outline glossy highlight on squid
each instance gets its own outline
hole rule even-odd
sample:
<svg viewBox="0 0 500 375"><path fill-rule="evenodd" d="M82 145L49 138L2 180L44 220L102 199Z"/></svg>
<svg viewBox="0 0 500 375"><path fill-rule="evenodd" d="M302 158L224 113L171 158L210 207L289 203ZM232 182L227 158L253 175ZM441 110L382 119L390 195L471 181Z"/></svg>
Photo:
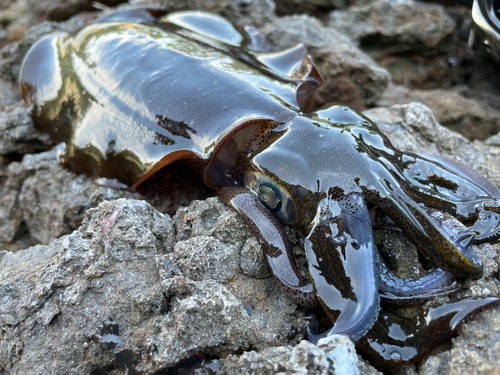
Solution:
<svg viewBox="0 0 500 375"><path fill-rule="evenodd" d="M374 363L379 365L410 363L421 359L432 346L451 336L459 321L473 312L498 302L498 298L460 300L421 314L420 323L428 313L427 323L407 335L408 340L394 344L386 326L398 323L381 307L380 300L399 305L420 303L458 290L458 278L474 278L482 276L481 258L472 250L472 244L496 241L500 236L500 190L469 167L448 159L397 151L371 120L341 104L317 108L313 97L324 80L302 44L282 52L260 52L261 41L248 29L237 28L219 16L195 11L171 13L152 8L136 8L113 13L80 30L75 36L61 33L44 37L33 46L24 59L20 79L24 99L33 106L33 120L57 142L66 142L65 164L77 172L101 178L108 178L136 188L163 167L178 161L194 169L225 203L234 208L261 242L275 276L288 295L299 305L324 308L334 326L324 334L309 333L311 342L335 333L349 335ZM376 207L393 220L436 269L420 280L401 280L380 262L374 241L368 205ZM299 273L283 226L291 225L303 238L308 264L309 278Z"/></svg>

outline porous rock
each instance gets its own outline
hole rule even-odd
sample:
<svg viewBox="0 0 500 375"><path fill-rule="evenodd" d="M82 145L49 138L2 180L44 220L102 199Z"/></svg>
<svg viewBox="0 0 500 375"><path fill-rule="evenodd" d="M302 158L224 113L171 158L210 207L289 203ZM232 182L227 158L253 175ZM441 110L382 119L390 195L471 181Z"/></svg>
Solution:
<svg viewBox="0 0 500 375"><path fill-rule="evenodd" d="M144 201L120 199L110 202L104 202L97 208L88 210L80 229L45 246L40 245L15 253L3 252L0 261L0 287L2 299L0 318L2 337L0 344L0 368L7 372L89 373L94 370L107 371L133 366L136 371L150 373L176 365L181 361L202 353L217 356L226 351L236 352L245 349L284 345L301 324L294 314L295 306L271 278L261 279L251 278L241 273L238 266L242 245L241 238L249 237L248 229L234 229L235 241L224 242L213 236L196 235L174 243L174 223L168 216L160 213ZM199 204L199 211L217 211L228 220L238 221L237 215L214 198ZM186 249L197 244L198 248L188 253ZM193 209L193 216L198 216L197 209ZM222 276L216 271L225 268Z"/></svg>
<svg viewBox="0 0 500 375"><path fill-rule="evenodd" d="M275 17L274 11L275 7L275 2L271 0L179 0L140 0L134 2L134 6L141 5L148 5L173 11L191 9L195 9L219 14L228 20L236 24L243 26L259 26L269 21Z"/></svg>
<svg viewBox="0 0 500 375"><path fill-rule="evenodd" d="M26 155L21 162L14 162L8 165L8 177L2 187L4 194L0 196L0 206L5 209L1 211L0 222L0 243L4 249L12 242L20 235L19 231L22 222L28 231L24 235L29 243L38 243L47 244L57 237L70 233L79 226L87 209L96 206L104 200L111 200L123 197L138 197L138 195L125 190L118 190L96 185L88 176L76 174L62 167L59 161L59 155L63 148L59 147L44 153Z"/></svg>
<svg viewBox="0 0 500 375"><path fill-rule="evenodd" d="M276 50L289 48L297 44L302 43L306 46L314 61L326 79L325 86L321 88L325 101L340 101L338 97L336 80L345 81L344 77L348 77L352 84L353 98L344 98L343 103L346 103L359 110L374 103L375 99L385 90L389 81L389 75L387 71L375 64L373 60L357 48L348 38L332 28L323 26L318 20L306 15L293 15L279 18L263 27L262 31ZM348 90L350 86L344 85L343 89Z"/></svg>
<svg viewBox="0 0 500 375"><path fill-rule="evenodd" d="M36 129L31 118L31 111L27 108L23 106L17 106L12 111L6 112L0 112L0 155L5 155L14 153L19 154L25 154L47 149L50 142L48 135L43 133Z"/></svg>
<svg viewBox="0 0 500 375"><path fill-rule="evenodd" d="M301 341L296 347L286 346L267 348L259 352L252 351L246 352L239 356L229 356L221 361L221 373L226 375L266 373L308 374L312 375L329 374L335 375L348 374L359 375L358 360L354 346L350 339L342 335L333 335L319 341L317 346L307 341Z"/></svg>
<svg viewBox="0 0 500 375"><path fill-rule="evenodd" d="M385 51L396 53L411 51L428 51L429 49L444 48L446 39L455 29L455 22L447 13L443 6L436 4L429 4L417 1L407 0L400 1L378 0L366 5L353 6L348 9L337 10L330 13L328 20L328 24L353 40L360 40L370 37L371 44L378 44Z"/></svg>
<svg viewBox="0 0 500 375"><path fill-rule="evenodd" d="M388 106L394 104L406 104L412 102L417 102L422 103L430 108L439 123L471 140L479 139L483 141L492 136L500 132L500 101L498 98L488 97L483 93L467 89L463 87L448 89L409 90L399 85L390 85L389 87L379 99L378 104L384 106Z"/></svg>

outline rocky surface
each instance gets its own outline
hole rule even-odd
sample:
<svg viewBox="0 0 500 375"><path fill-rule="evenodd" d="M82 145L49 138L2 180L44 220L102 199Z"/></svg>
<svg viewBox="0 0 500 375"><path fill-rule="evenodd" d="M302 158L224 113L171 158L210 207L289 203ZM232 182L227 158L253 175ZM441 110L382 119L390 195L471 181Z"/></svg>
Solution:
<svg viewBox="0 0 500 375"><path fill-rule="evenodd" d="M91 0L26 0L27 3L30 9L30 13L34 15L37 20L44 20L61 21L69 18L77 13L87 11L94 11L99 8L105 8L109 6L111 7L127 1L125 0L102 0L97 4Z"/></svg>
<svg viewBox="0 0 500 375"><path fill-rule="evenodd" d="M357 364L358 360L353 343L343 335L334 335L319 341L317 346L307 341L301 341L296 347L275 347L267 348L259 352L252 351L246 352L240 356L229 356L221 361L221 374L230 374L269 373L309 374L313 375L328 374L351 374L356 375L360 374L360 370Z"/></svg>
<svg viewBox="0 0 500 375"><path fill-rule="evenodd" d="M446 47L445 40L455 29L455 22L441 5L410 1L400 1L378 0L365 5L359 5L331 12L328 17L328 25L334 27L340 32L354 40L373 38L379 43L384 45L384 53L390 52L423 51L428 51Z"/></svg>
<svg viewBox="0 0 500 375"><path fill-rule="evenodd" d="M53 240L78 228L87 209L96 206L102 201L116 199L122 197L138 197L138 195L127 191L98 186L88 176L77 175L61 166L59 162L60 147L44 153L26 155L21 162L10 163L7 169L7 178L2 189L4 194L0 202L2 209L0 219L0 243L3 248L15 249L24 247L25 243L35 243L48 244Z"/></svg>
<svg viewBox="0 0 500 375"><path fill-rule="evenodd" d="M307 48L325 79L325 83L320 90L321 97L319 105L328 102L340 102L345 103L358 110L362 110L367 106L372 105L375 100L386 88L389 82L389 76L386 70L377 66L371 58L359 51L349 39L332 28L323 26L318 20L310 16L302 15L284 16L276 22L270 23L261 29L275 49L279 50L291 47L302 42Z"/></svg>
<svg viewBox="0 0 500 375"><path fill-rule="evenodd" d="M274 20L275 2L271 0L180 0L137 0L132 3L135 6L149 5L173 11L189 9L194 9L206 11L219 14L232 22L242 26L260 26L265 24Z"/></svg>
<svg viewBox="0 0 500 375"><path fill-rule="evenodd" d="M236 352L246 349L282 345L303 331L300 315L295 317L295 307L269 274L266 263L260 260L260 269L252 273L268 275L261 279L247 276L239 264L248 262L245 257L263 258L262 252L248 249L259 247L235 212L213 198L204 202L195 203L186 214L177 214L184 227L191 221L193 226L189 238L175 240L174 220L160 213L144 201L121 199L102 203L98 208L87 210L84 221L78 230L53 242L48 246L40 245L14 253L2 252L0 262L0 276L2 336L0 343L0 368L11 373L89 373L94 370L109 371L116 368L133 365L136 371L151 373L158 369L170 367L199 354L219 356L226 352ZM192 218L205 217L202 223Z"/></svg>
<svg viewBox="0 0 500 375"><path fill-rule="evenodd" d="M147 197L154 207L142 199L143 195L96 185L90 178L72 173L58 163L59 148L33 126L29 109L22 104L17 81L20 64L28 48L40 37L54 31L73 32L94 20L100 13L77 13L91 2L48 0L42 2L5 0L0 2L0 144L0 248L18 252L0 252L0 373L153 373L191 369L201 373L243 374L262 373L379 373L369 364L355 354L351 340L337 335L315 345L304 340L305 324L303 313L288 299L274 279L258 242L235 213L215 198L188 203L196 194L182 192L183 181L172 181L173 195ZM381 62L380 56L423 51L442 60L449 38L457 36L464 26L463 12L411 1L357 1L357 6L346 8L348 1L328 0L282 2L277 11L288 3L286 13L304 11L321 17L328 25L309 15L276 16L273 1L217 0L139 0L134 5L150 4L171 9L200 9L215 12L241 25L254 25L268 37L268 50L278 50L304 42L327 81L318 101L338 100L360 109L372 107L363 113L377 123L398 149L447 156L468 164L500 187L500 149L497 94L484 90L469 91L466 86L428 90L389 85L390 74L359 49L368 39L381 49L368 51ZM491 374L500 370L500 307L491 307L461 325L456 339L437 349L423 363L395 370L402 373L450 373ZM417 277L426 272L413 245L397 231L377 230L377 243L392 268L402 277ZM498 295L500 244L475 247L486 268L480 280L467 280L453 298ZM305 271L305 257L295 232L288 231L301 271ZM45 22L26 28L42 19L68 19L65 23ZM440 122L463 132L463 136L441 126ZM404 9L405 23L395 23Z"/></svg>
<svg viewBox="0 0 500 375"><path fill-rule="evenodd" d="M459 87L452 89L410 90L402 86L391 85L378 100L377 104L383 106L395 104L404 104L414 102L422 103L430 108L439 123L460 134L471 140L475 139L484 140L499 133L500 129L500 99L496 97L486 96L476 91L469 90L464 87Z"/></svg>

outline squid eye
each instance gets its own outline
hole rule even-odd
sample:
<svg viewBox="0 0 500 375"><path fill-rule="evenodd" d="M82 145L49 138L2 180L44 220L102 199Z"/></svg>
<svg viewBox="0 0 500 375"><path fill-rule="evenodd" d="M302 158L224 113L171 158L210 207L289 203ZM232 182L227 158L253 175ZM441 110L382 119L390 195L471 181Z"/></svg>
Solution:
<svg viewBox="0 0 500 375"><path fill-rule="evenodd" d="M268 183L264 183L259 186L258 190L257 195L262 204L273 213L277 213L281 209L282 205L281 195L278 189Z"/></svg>
<svg viewBox="0 0 500 375"><path fill-rule="evenodd" d="M295 223L297 219L295 204L290 194L273 180L262 173L254 172L247 172L245 175L245 186L256 194L258 198L264 206L284 223L289 224Z"/></svg>

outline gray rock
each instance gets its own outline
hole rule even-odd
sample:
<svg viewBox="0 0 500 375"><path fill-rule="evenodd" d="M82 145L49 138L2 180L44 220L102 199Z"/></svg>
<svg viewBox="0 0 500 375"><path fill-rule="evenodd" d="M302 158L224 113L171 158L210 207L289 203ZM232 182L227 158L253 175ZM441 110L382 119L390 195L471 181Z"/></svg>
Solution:
<svg viewBox="0 0 500 375"><path fill-rule="evenodd" d="M48 20L57 21L66 20L80 12L96 10L93 6L94 1L90 0L28 0L28 2L30 13L34 14L38 20ZM125 0L103 0L99 3L105 6L115 6L121 3L125 2Z"/></svg>
<svg viewBox="0 0 500 375"><path fill-rule="evenodd" d="M295 347L286 346L267 348L259 352L252 351L246 352L239 356L229 356L221 361L221 374L244 374L267 373L308 374L312 375L321 374L359 374L358 361L354 345L350 339L341 335L333 335L319 341L317 346L307 341L302 341Z"/></svg>
<svg viewBox="0 0 500 375"><path fill-rule="evenodd" d="M500 133L498 133L492 136L487 139L486 138L485 144L493 146L500 146Z"/></svg>
<svg viewBox="0 0 500 375"><path fill-rule="evenodd" d="M256 279L245 276L235 267L226 267L227 259L238 259L241 248L237 242L222 242L213 237L195 236L174 245L174 225L171 219L155 210L147 202L122 199L104 203L97 208L88 210L84 222L78 230L45 246L40 245L14 253L3 252L0 259L0 287L2 304L0 323L3 328L0 346L0 368L7 372L89 373L94 370L108 371L119 368L125 357L139 372L150 373L169 367L200 353L219 355L225 352L285 344L290 333L298 329L300 320L294 316L295 307L272 279ZM195 243L198 237L200 248L196 253L184 254L185 243ZM195 217L198 210L212 210L215 203L209 201L192 209ZM225 268L229 271L222 278L215 270ZM235 214L222 206L226 217ZM215 240L224 251L211 246ZM253 309L244 309L249 304Z"/></svg>
<svg viewBox="0 0 500 375"><path fill-rule="evenodd" d="M491 100L486 100L482 97L478 97L471 93L471 90L464 90L464 88L420 90L408 90L401 86L391 85L384 93L377 103L380 105L403 104L413 102L419 102L428 106L431 110L439 123L471 140L477 139L482 140L486 140L487 138L500 132L500 108L498 108L498 98L496 103Z"/></svg>
<svg viewBox="0 0 500 375"><path fill-rule="evenodd" d="M8 80L4 79L0 77L0 109L3 111L7 111L16 105L19 105L19 103L22 99L20 94L20 90L17 84L15 84Z"/></svg>
<svg viewBox="0 0 500 375"><path fill-rule="evenodd" d="M0 248L12 250L11 244L15 241L14 240L20 229L22 220L22 213L17 204L18 190L5 185L3 185L0 190Z"/></svg>
<svg viewBox="0 0 500 375"><path fill-rule="evenodd" d="M18 106L9 112L0 112L0 155L5 155L13 153L22 154L32 153L36 151L46 150L51 142L49 136L36 129L31 117L31 110L24 106Z"/></svg>
<svg viewBox="0 0 500 375"><path fill-rule="evenodd" d="M435 90L415 90L410 92L410 100L415 101L422 102L431 108L439 123L460 134L469 139L475 139L484 140L491 136L500 132L500 110L493 108L479 100L465 97L458 92L449 90L433 89Z"/></svg>
<svg viewBox="0 0 500 375"><path fill-rule="evenodd" d="M259 26L269 21L274 18L275 3L271 0L179 0L139 0L134 2L132 6L143 5L150 5L156 7L167 9L170 11L193 9L201 10L219 14L228 20L236 24L243 26Z"/></svg>
<svg viewBox="0 0 500 375"><path fill-rule="evenodd" d="M111 200L123 197L139 197L125 190L118 190L96 185L89 177L82 175L77 175L63 168L59 163L59 154L62 148L57 148L49 152L26 155L21 163L11 163L8 168L9 175L3 193L0 197L0 205L3 209L0 218L0 244L4 249L11 243L18 234L22 222L26 227L27 231L26 235L32 242L47 244L64 234L70 233L79 226L87 209L96 206L104 200Z"/></svg>
<svg viewBox="0 0 500 375"><path fill-rule="evenodd" d="M386 0L379 0L363 6L353 6L346 10L336 10L329 14L328 25L335 28L353 40L358 40L371 37L371 44L379 44L385 52L389 51L398 53L410 51L418 51L446 47L439 45L455 30L455 23L442 6L435 4L430 4L409 0L390 1Z"/></svg>
<svg viewBox="0 0 500 375"><path fill-rule="evenodd" d="M347 76L352 83L362 105L349 104L358 109L371 105L387 86L389 81L389 75L386 70L376 65L372 59L356 48L349 38L339 33L333 28L323 26L318 20L306 15L288 16L279 18L261 29L276 50L285 49L300 43L304 44L326 80L323 89L326 97L325 102L329 101L328 96L334 94L338 87L333 83L337 77Z"/></svg>

